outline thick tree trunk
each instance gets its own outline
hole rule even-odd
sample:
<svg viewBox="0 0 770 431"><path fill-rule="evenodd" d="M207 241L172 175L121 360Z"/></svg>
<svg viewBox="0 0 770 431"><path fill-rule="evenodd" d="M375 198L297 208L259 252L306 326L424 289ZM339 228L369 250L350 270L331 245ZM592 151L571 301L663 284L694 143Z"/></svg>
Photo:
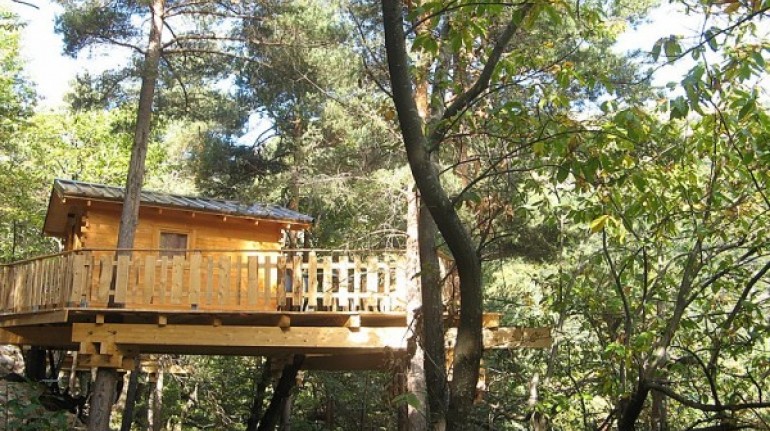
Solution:
<svg viewBox="0 0 770 431"><path fill-rule="evenodd" d="M471 237L461 221L451 201L442 187L438 173L430 158L427 141L423 132L423 124L413 98L412 83L410 78L404 37L401 2L397 0L382 0L387 55L394 100L411 170L426 206L433 217L456 262L461 285L460 292L461 306L456 345L450 401L447 416L448 429L462 429L468 417L474 399L482 351L482 292L480 260Z"/></svg>
<svg viewBox="0 0 770 431"><path fill-rule="evenodd" d="M263 362L259 378L255 386L255 391L249 417L247 424L246 431L256 431L262 413L262 409L266 390L270 381L271 373L271 362L270 358L265 358Z"/></svg>
<svg viewBox="0 0 770 431"><path fill-rule="evenodd" d="M134 363L134 368L131 372L128 385L125 403L125 407L122 416L121 431L130 431L133 422L134 410L137 398L139 382L139 376L141 372L141 362L139 357L137 356Z"/></svg>
<svg viewBox="0 0 770 431"><path fill-rule="evenodd" d="M420 273L420 251L418 238L419 212L420 200L417 190L408 191L406 244L408 285L407 290L407 319L408 325L411 330L408 336L408 362L406 370L406 391L416 398L417 406L407 405L409 428L411 430L418 431L427 429L427 409L426 388L424 364L424 353L421 340L423 331L423 320L421 316L422 299Z"/></svg>
<svg viewBox="0 0 770 431"><path fill-rule="evenodd" d="M89 413L88 431L105 431L109 430L111 407L114 402L116 394L115 391L118 377L115 369L99 368L97 371L96 381L91 398Z"/></svg>
<svg viewBox="0 0 770 431"><path fill-rule="evenodd" d="M129 249L133 247L136 228L138 221L141 188L143 183L147 150L149 141L153 102L160 60L165 0L152 0L150 7L152 17L148 45L143 67L140 95L134 138L119 229L117 244L117 249ZM103 431L109 429L110 415L114 396L96 396L96 394L107 394L114 390L114 383L117 378L116 370L99 368L90 409L91 413L88 426L88 431Z"/></svg>
<svg viewBox="0 0 770 431"><path fill-rule="evenodd" d="M273 396L267 409L259 424L258 431L273 431L276 427L281 416L281 409L284 400L288 398L296 384L297 375L304 361L304 355L294 355L292 363L284 366L282 373L276 386Z"/></svg>

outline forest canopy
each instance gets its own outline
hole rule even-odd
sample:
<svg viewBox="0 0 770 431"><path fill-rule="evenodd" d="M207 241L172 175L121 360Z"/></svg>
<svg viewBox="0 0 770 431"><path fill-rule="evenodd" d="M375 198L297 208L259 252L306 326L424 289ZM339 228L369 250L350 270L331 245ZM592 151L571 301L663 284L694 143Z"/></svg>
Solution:
<svg viewBox="0 0 770 431"><path fill-rule="evenodd" d="M149 109L144 187L164 192L279 204L315 217L316 223L297 248L391 249L407 247L410 197L418 190L423 205L420 241L456 261L460 280L458 346L452 383L425 398L393 395L382 390L389 378L377 373L308 373L293 402L292 426L298 429L396 429L399 405L429 406L428 423L447 421L448 429L533 430L711 430L770 429L770 202L770 0L677 0L661 5L647 0L514 2L357 0L239 1L156 0L149 2L60 0L55 27L67 55L85 62L90 49L121 46L133 53L127 61L98 74L78 73L61 107L42 109L24 62L35 55L23 43L24 22L13 11L42 5L28 0L0 10L0 258L6 263L61 250L62 244L40 233L54 177L117 185L126 183L145 82L151 77L156 85ZM168 381L163 391L163 423L171 429L245 429L265 363L259 357L166 357L194 371ZM549 349L480 352L481 311L500 312L506 326L550 326L555 340ZM671 34L656 40L637 40L633 51L618 50L615 42L661 7L677 11L698 29L669 29ZM163 5L160 43L152 49L151 21L158 16L155 1ZM671 64L685 71L663 86L655 85ZM479 367L486 369L484 393L475 402ZM147 429L146 415L136 415L133 429ZM148 53L157 48L155 71L148 71ZM424 289L431 268L426 263L420 270Z"/></svg>

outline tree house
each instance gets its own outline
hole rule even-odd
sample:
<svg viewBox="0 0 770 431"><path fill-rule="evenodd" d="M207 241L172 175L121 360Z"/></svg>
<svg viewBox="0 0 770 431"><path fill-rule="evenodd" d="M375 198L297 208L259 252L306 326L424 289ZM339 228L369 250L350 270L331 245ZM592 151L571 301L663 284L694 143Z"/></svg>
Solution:
<svg viewBox="0 0 770 431"><path fill-rule="evenodd" d="M313 218L279 206L237 202L143 191L135 245L130 254L118 254L115 247L124 192L123 188L65 180L55 180L43 229L45 234L61 239L64 250L59 253L0 266L0 343L16 344L78 351L78 366L130 368L136 355L146 353L217 354L282 356L302 353L306 355L305 369L386 369L406 353L409 324L406 320L406 291L415 274L407 274L403 250L289 250L281 247L284 234L310 228ZM485 315L485 346L489 348L544 347L551 343L548 328L500 328L498 315ZM450 273L450 262L444 262L443 273ZM451 291L451 273L445 290Z"/></svg>

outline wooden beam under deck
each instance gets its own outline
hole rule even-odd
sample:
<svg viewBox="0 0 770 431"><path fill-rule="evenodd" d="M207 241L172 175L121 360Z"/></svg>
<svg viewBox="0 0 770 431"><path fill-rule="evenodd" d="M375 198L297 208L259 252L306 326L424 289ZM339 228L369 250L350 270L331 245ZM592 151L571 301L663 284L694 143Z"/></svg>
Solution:
<svg viewBox="0 0 770 431"><path fill-rule="evenodd" d="M0 328L0 344L29 345L47 348L53 348L67 350L78 350L78 342L72 341L72 327L64 325L63 326L37 326L6 328Z"/></svg>
<svg viewBox="0 0 770 431"><path fill-rule="evenodd" d="M207 354L220 354L230 348L233 352L249 351L253 354L281 351L306 354L381 353L406 350L407 327L354 328L336 327L285 327L235 326L219 327L207 325L175 325L161 326L149 324L110 324L74 323L72 331L72 341L80 343L108 343L142 352L168 352ZM500 328L484 330L485 348L547 348L551 344L550 330L546 328ZM450 329L448 348L452 347L453 336Z"/></svg>
<svg viewBox="0 0 770 431"><path fill-rule="evenodd" d="M397 350L405 348L405 328L392 327L386 328L361 328L356 332L343 327L299 327L293 326L289 328L249 326L237 326L217 327L206 325L172 325L164 326L137 324L106 324L74 323L72 333L72 340L81 343L103 343L107 341L114 344L135 347L140 351L146 351L158 346L173 350L176 346L181 350L197 349L200 354L207 354L207 348L228 347L236 348L241 347L257 349L274 349L278 348L295 353L338 353L348 351L360 351L383 352L387 350Z"/></svg>
<svg viewBox="0 0 770 431"><path fill-rule="evenodd" d="M404 361L406 357L406 351L394 351L387 355L379 354L350 354L328 355L307 355L301 368L307 370L332 371L384 371L392 369L395 363L400 361Z"/></svg>
<svg viewBox="0 0 770 431"><path fill-rule="evenodd" d="M69 317L69 309L57 309L55 310L47 310L23 313L10 314L0 315L0 327L4 328L39 325L63 323L67 322Z"/></svg>

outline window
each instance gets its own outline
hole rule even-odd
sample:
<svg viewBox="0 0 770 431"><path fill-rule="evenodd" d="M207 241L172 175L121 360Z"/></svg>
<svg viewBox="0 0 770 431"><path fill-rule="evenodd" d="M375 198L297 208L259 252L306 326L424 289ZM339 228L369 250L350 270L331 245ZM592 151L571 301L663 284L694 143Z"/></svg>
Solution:
<svg viewBox="0 0 770 431"><path fill-rule="evenodd" d="M185 250L187 249L188 241L188 235L184 233L164 232L160 232L160 242L161 256L185 256Z"/></svg>

